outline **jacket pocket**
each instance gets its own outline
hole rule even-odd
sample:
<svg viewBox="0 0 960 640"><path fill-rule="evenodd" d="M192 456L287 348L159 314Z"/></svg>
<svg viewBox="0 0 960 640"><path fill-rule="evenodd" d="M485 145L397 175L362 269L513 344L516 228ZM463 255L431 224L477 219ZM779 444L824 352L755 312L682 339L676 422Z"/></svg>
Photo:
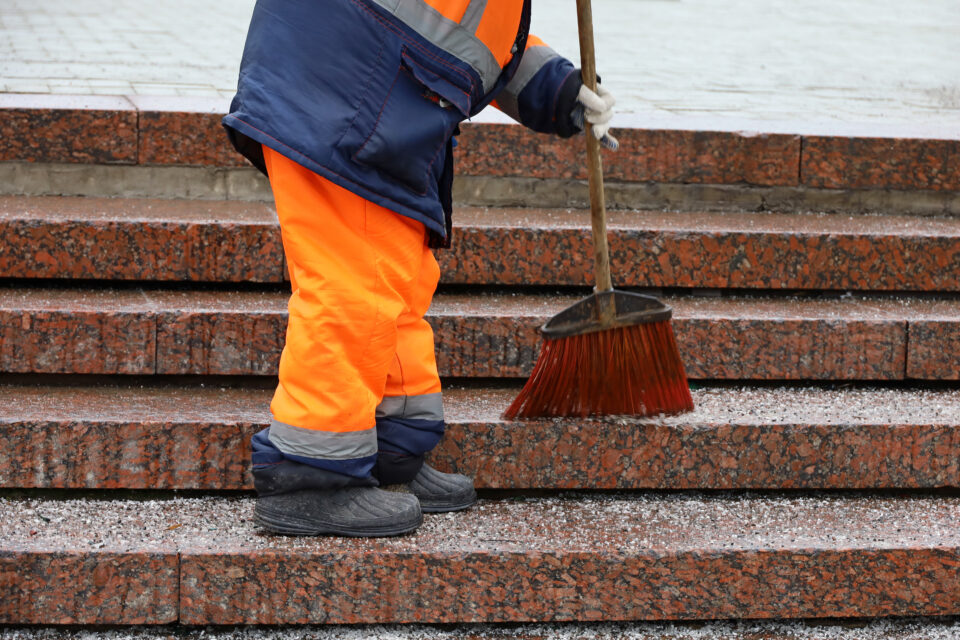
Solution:
<svg viewBox="0 0 960 640"><path fill-rule="evenodd" d="M377 169L420 195L426 194L442 167L436 166L441 152L457 125L470 113L470 94L416 60L405 47L401 53L400 65L382 104L370 133L352 156L354 161Z"/></svg>

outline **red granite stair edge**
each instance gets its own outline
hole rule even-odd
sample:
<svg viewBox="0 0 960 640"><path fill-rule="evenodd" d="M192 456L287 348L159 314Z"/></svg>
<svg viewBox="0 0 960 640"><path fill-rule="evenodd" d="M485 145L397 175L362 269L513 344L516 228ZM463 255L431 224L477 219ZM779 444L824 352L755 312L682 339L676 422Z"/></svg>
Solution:
<svg viewBox="0 0 960 640"><path fill-rule="evenodd" d="M67 505L58 520L22 513L26 501L0 503L9 522L0 551L0 575L11 593L0 601L0 623L161 624L175 620L184 625L534 622L943 616L960 614L960 545L955 534L956 498L803 497L646 497L609 496L485 502L454 516L430 515L415 535L383 540L295 539L259 534L250 519L253 500L192 499L140 504ZM58 514L60 505L34 501L32 508ZM27 527L45 529L28 536Z"/></svg>
<svg viewBox="0 0 960 640"><path fill-rule="evenodd" d="M960 224L955 221L884 217L879 225L873 216L841 217L824 230L809 222L813 216L768 214L669 214L630 212L611 216L611 265L619 286L779 290L960 291ZM0 196L0 236L6 240L0 252L0 276L9 278L249 282L282 283L286 276L277 215L267 205L235 202L203 203L173 200ZM438 253L444 284L584 286L593 281L588 219L565 211L486 211L467 207L459 212L453 248Z"/></svg>
<svg viewBox="0 0 960 640"><path fill-rule="evenodd" d="M0 371L11 373L50 373L206 375L275 375L286 328L286 295L281 293L46 290L16 289L0 295ZM672 324L690 379L761 380L958 380L960 372L953 364L960 353L960 308L944 301L941 311L911 309L902 301L842 300L831 301L667 298L676 313ZM519 378L528 376L542 343L537 327L575 298L540 296L469 297L437 296L427 318L436 333L437 360L441 376Z"/></svg>
<svg viewBox="0 0 960 640"><path fill-rule="evenodd" d="M939 547L935 549L700 552L631 555L614 553L465 553L435 557L377 557L376 563L361 563L354 557L275 554L250 555L215 553L184 554L181 564L182 624L332 624L433 622L437 623L691 620L948 615L960 612L956 588L960 550ZM351 576L340 589L317 589L308 577L319 560L331 576ZM393 596L358 600L345 594L370 589ZM288 595L284 609L271 606L269 594L278 588ZM484 590L463 598L468 584ZM898 594L884 592L891 584L903 588ZM454 599L450 585L463 584ZM208 576L228 576L218 581Z"/></svg>
<svg viewBox="0 0 960 640"><path fill-rule="evenodd" d="M955 548L906 548L879 550L805 550L620 554L607 552L412 554L256 552L42 552L0 549L0 578L11 587L0 605L0 624L87 625L243 625L432 623L437 624L770 619L863 618L960 615L955 585L960 554ZM283 606L277 606L276 593L284 593ZM357 599L358 592L376 595ZM485 590L468 595L470 588Z"/></svg>
<svg viewBox="0 0 960 640"><path fill-rule="evenodd" d="M741 408L742 412L767 411L767 400L751 406L753 396L734 389L694 390L695 403L707 405L688 417L640 420L557 420L506 422L499 416L518 389L447 390L447 434L429 459L438 469L468 474L481 489L914 489L960 487L960 410L955 420L925 418L902 406L904 400L892 393L887 419L839 421L802 415L808 393L782 392L785 414L800 413L793 420L763 418L724 420L709 412L721 399ZM221 390L217 393L189 388L158 391L79 388L20 389L0 387L0 398L16 396L29 411L29 417L0 416L0 488L252 490L249 472L250 436L269 425L269 390ZM881 393L844 398L850 409L884 402ZM923 402L960 406L954 395L930 393ZM117 394L125 405L143 409L116 414ZM104 415L91 416L90 410L99 405ZM190 417L197 411L207 418Z"/></svg>
<svg viewBox="0 0 960 640"><path fill-rule="evenodd" d="M0 600L0 625L18 624L71 625L150 625L179 622L182 560L177 550L161 549L148 551L86 550L69 550L63 549L35 550L19 549L0 542L0 583L5 594Z"/></svg>
<svg viewBox="0 0 960 640"><path fill-rule="evenodd" d="M621 150L604 158L609 180L776 186L803 186L832 189L887 189L960 191L960 138L946 136L942 139L796 134L667 129L628 129L620 129ZM244 160L230 148L219 121L223 100L30 94L0 94L0 161L226 166L244 166ZM579 144L538 135L513 125L482 123L464 124L457 170L464 175L519 176L583 180L585 173Z"/></svg>
<svg viewBox="0 0 960 640"><path fill-rule="evenodd" d="M865 640L960 640L960 621L949 618L910 617L842 620L739 620L680 622L602 622L530 623L519 625L480 624L443 625L359 625L351 628L356 638L367 640L711 640L822 640L826 639ZM235 628L191 627L172 625L125 627L122 637L127 640L169 640L173 637L189 640L238 640ZM241 636L250 640L344 640L344 629L335 625L325 626L312 625L297 627L260 627ZM10 629L0 633L5 640L51 640L54 632L57 640L91 640L89 628L54 628L42 626ZM120 637L103 634L103 639Z"/></svg>

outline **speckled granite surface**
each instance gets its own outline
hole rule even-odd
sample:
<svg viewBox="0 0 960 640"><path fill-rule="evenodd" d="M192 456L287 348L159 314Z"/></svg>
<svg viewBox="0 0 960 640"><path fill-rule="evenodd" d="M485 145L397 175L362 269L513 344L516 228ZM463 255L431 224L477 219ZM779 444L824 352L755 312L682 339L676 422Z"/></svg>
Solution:
<svg viewBox="0 0 960 640"><path fill-rule="evenodd" d="M925 320L911 323L909 329L908 361L907 376L911 378L922 379L960 380L960 359L957 354L960 353L960 323L953 318Z"/></svg>
<svg viewBox="0 0 960 640"><path fill-rule="evenodd" d="M480 488L632 489L637 488L925 488L960 485L960 391L786 388L709 388L693 390L696 411L682 416L658 419L556 420L505 422L500 417L518 388L453 388L445 390L447 433L430 459L437 468L469 474ZM208 387L27 387L6 385L0 389L0 487L249 490L249 437L269 424L270 389L239 389Z"/></svg>
<svg viewBox="0 0 960 640"><path fill-rule="evenodd" d="M274 374L284 334L287 294L279 292L224 291L90 290L0 288L0 370L10 372L69 373ZM667 297L675 312L673 325L689 377L696 379L829 380L900 380L906 378L908 324L936 320L942 331L915 336L911 344L913 378L955 379L956 369L936 366L956 353L955 328L960 321L960 302L907 298L847 297L838 299ZM438 366L443 377L524 377L529 373L541 343L536 327L579 297L545 295L437 295L427 317L436 332Z"/></svg>
<svg viewBox="0 0 960 640"><path fill-rule="evenodd" d="M224 295L219 292L152 291L148 296L155 311L157 338L157 374L193 374L272 375L276 373L286 330L286 306L289 294L245 294L237 306L234 294Z"/></svg>
<svg viewBox="0 0 960 640"><path fill-rule="evenodd" d="M156 370L155 321L144 313L144 296L138 291L75 291L65 290L30 292L7 289L0 294L0 370L15 373L41 372L50 373L135 374L151 373Z"/></svg>
<svg viewBox="0 0 960 640"><path fill-rule="evenodd" d="M313 626L275 628L255 627L223 628L186 628L177 626L135 627L119 630L80 630L53 628L0 628L1 640L169 640L173 638L215 640L957 640L960 636L960 622L947 618L904 618L906 619L823 621L776 621L668 623L625 623L483 624L449 626L411 625Z"/></svg>
<svg viewBox="0 0 960 640"><path fill-rule="evenodd" d="M16 580L25 560L70 551L79 561L92 562L112 554L180 553L180 623L185 624L528 621L945 615L960 614L960 536L957 529L960 499L931 497L810 496L796 497L684 495L620 495L485 501L467 512L429 516L415 534L393 539L287 538L258 534L250 521L253 500L213 498L149 501L0 499L0 532L6 576L16 584L14 595L0 605L4 622L28 622L30 612L40 612L50 579ZM117 571L104 571L102 581L112 593L129 588L130 580ZM49 576L84 588L94 577L72 568L73 576ZM144 564L134 581L152 573Z"/></svg>
<svg viewBox="0 0 960 640"><path fill-rule="evenodd" d="M235 150L229 142L221 124L220 101L215 101L218 109L209 109L205 101L188 100L181 98L131 96L130 100L138 110L139 119L138 138L138 162L145 165L180 165L249 166L247 160Z"/></svg>
<svg viewBox="0 0 960 640"><path fill-rule="evenodd" d="M960 291L960 219L884 215L868 216L755 213L677 213L616 211L609 214L612 267L618 286L895 291ZM282 282L285 276L279 229L274 211L264 204L137 199L0 197L0 232L6 240L0 248L0 275L5 277L242 282ZM445 284L545 285L585 285L593 282L589 217L586 211L519 209L484 209L465 207L457 210L453 249L438 252Z"/></svg>
<svg viewBox="0 0 960 640"><path fill-rule="evenodd" d="M617 128L622 150L604 157L609 180L774 186L927 190L960 190L960 140L863 136L821 136L757 131L729 131L699 123L704 129ZM195 107L197 99L167 98L22 94L0 94L0 160L9 161L243 166L244 162L232 149L219 123L220 114ZM558 140L511 125L485 122L464 124L457 160L459 174L574 179L585 178L582 139Z"/></svg>
<svg viewBox="0 0 960 640"><path fill-rule="evenodd" d="M960 190L960 140L890 139L886 138L823 136L804 136L801 166L801 183L814 187L837 188L874 188L948 190Z"/></svg>
<svg viewBox="0 0 960 640"><path fill-rule="evenodd" d="M612 272L618 286L899 291L954 291L960 288L960 220L898 216L859 216L806 214L631 212L608 212ZM461 208L455 212L454 247L437 255L443 269L443 282L473 284L583 285L593 283L592 247L588 211Z"/></svg>
<svg viewBox="0 0 960 640"><path fill-rule="evenodd" d="M0 606L0 623L57 624L162 624L176 621L178 613L178 559L172 547L137 551L114 551L94 552L50 549L46 552L16 551L0 543L4 547L0 554L0 584L4 584L4 597Z"/></svg>
<svg viewBox="0 0 960 640"><path fill-rule="evenodd" d="M887 301L721 298L667 298L674 311L673 324L688 375L693 378L754 379L902 379L905 365L905 317L897 305ZM437 348L438 365L444 374L455 376L521 377L527 374L538 349L540 339L535 329L553 314L577 300L518 295L437 297L429 319L438 335ZM503 323L504 314L517 318L517 322Z"/></svg>
<svg viewBox="0 0 960 640"><path fill-rule="evenodd" d="M714 183L722 184L741 183L770 186L798 184L801 137L789 135L755 135L731 132L622 129L617 131L621 146L617 153L605 152L603 158L605 179L631 181ZM487 124L469 124L461 127L463 132L457 158L458 171L464 175L525 176L543 178L586 179L585 145L582 139L562 140L534 133L513 125Z"/></svg>
<svg viewBox="0 0 960 640"><path fill-rule="evenodd" d="M233 202L90 198L38 198L0 197L0 233L4 239L0 249L0 276L14 278L47 278L179 281L279 282L285 277L284 257L276 215L272 208L262 204Z"/></svg>
<svg viewBox="0 0 960 640"><path fill-rule="evenodd" d="M138 114L133 105L124 97L102 96L42 96L19 94L0 94L0 162L19 161L77 163L136 164L138 160Z"/></svg>

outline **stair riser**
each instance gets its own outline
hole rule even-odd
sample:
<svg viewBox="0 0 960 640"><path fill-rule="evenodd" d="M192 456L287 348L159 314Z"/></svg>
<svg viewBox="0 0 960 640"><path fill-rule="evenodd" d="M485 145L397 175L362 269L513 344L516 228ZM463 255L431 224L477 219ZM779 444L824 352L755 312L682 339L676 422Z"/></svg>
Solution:
<svg viewBox="0 0 960 640"><path fill-rule="evenodd" d="M179 560L174 552L98 552L87 549L53 549L43 552L12 549L8 547L0 551L0 584L4 585L4 596L0 601L0 624L81 624L88 625L111 624L158 624L175 622L178 618L179 602Z"/></svg>
<svg viewBox="0 0 960 640"><path fill-rule="evenodd" d="M53 222L32 219L28 220L0 221L0 235L4 243L0 250L0 278L31 278L227 282L283 282L286 274L279 230L276 225L167 223L163 224L100 221L94 222Z"/></svg>
<svg viewBox="0 0 960 640"><path fill-rule="evenodd" d="M960 487L960 425L919 426L900 424L692 425L624 424L575 420L512 423L463 421L449 418L447 433L429 460L441 470L465 473L482 489L809 489L922 488ZM269 425L269 394L262 394L265 419L259 423L180 423L85 421L61 422L19 422L0 425L0 488L252 490L249 474L249 436Z"/></svg>
<svg viewBox="0 0 960 640"><path fill-rule="evenodd" d="M606 182L605 186L607 209L690 211L807 211L848 214L898 214L925 217L960 217L960 191L924 191L881 189L827 189L798 186L761 187L741 184L719 185L688 183ZM19 162L0 162L0 194L19 196L64 196L150 198L186 198L197 201L271 202L272 195L267 179L253 167L39 163ZM455 206L589 208L589 190L586 181L575 180L473 176L459 176L454 183Z"/></svg>
<svg viewBox="0 0 960 640"><path fill-rule="evenodd" d="M836 621L811 620L722 621L700 622L549 623L516 625L476 624L448 626L416 625L364 625L347 629L335 625L294 628L286 627L260 627L253 631L242 631L262 640L341 640L345 638L369 640L555 640L562 638L573 640L824 640L828 639L865 640L960 640L960 623L951 619L921 618L913 619L840 620ZM121 636L128 640L168 640L173 637L189 640L235 640L239 632L232 628L189 627L166 625L125 629L121 631L94 631L84 628L19 628L0 633L5 640L48 640L53 635L60 640L117 640Z"/></svg>
<svg viewBox="0 0 960 640"><path fill-rule="evenodd" d="M620 151L603 153L604 178L611 181L722 184L744 183L761 186L798 186L868 189L881 188L931 190L960 190L959 140L817 136L708 131L640 129L619 129ZM538 135L512 125L482 124L464 127L457 159L458 172L464 175L521 176L539 178L585 179L587 164L582 142L571 143Z"/></svg>
<svg viewBox="0 0 960 640"><path fill-rule="evenodd" d="M908 327L909 337L909 352L906 374L908 378L950 380L960 380L960 324L947 320L931 320L923 322L910 323Z"/></svg>
<svg viewBox="0 0 960 640"><path fill-rule="evenodd" d="M699 288L782 289L894 291L960 291L960 238L904 235L836 235L612 229L610 264L619 286ZM1 220L0 277L23 278L98 279L215 282L284 282L285 270L279 228L275 223L251 224L209 223L151 223L113 220L56 222L33 219ZM588 229L489 228L465 225L456 230L454 248L438 252L445 284L541 285L585 285L593 282L592 245Z"/></svg>
<svg viewBox="0 0 960 640"><path fill-rule="evenodd" d="M237 313L227 311L185 312L98 312L65 309L61 311L0 311L0 371L12 373L158 374L203 375L275 375L285 331L285 312ZM673 324L689 378L698 379L770 380L901 380L907 376L922 379L958 379L960 371L943 365L960 353L960 321L910 322L913 339L907 344L907 322L898 320L805 320L694 318L677 317ZM529 374L542 342L536 329L550 316L433 316L427 317L435 329L437 361L442 377L524 377Z"/></svg>
<svg viewBox="0 0 960 640"><path fill-rule="evenodd" d="M898 188L932 190L960 190L959 140L824 136L662 129L619 129L620 152L604 154L607 178L617 181L773 185L804 185L834 188ZM230 147L216 113L187 113L167 105L162 111L121 98L93 96L84 99L84 108L72 108L45 96L13 96L0 109L0 127L7 135L0 139L0 161L12 161L237 166L244 162ZM497 175L545 178L582 178L586 175L582 139L567 141L537 135L518 126L480 123L463 124L457 156L457 171L464 175Z"/></svg>
<svg viewBox="0 0 960 640"><path fill-rule="evenodd" d="M611 270L618 286L659 287L905 291L960 291L960 238L927 238L884 236L844 236L732 232L660 231L629 231L614 228L610 236ZM469 227L456 229L454 251L439 253L444 282L462 284L576 285L593 284L592 241L588 230L494 229Z"/></svg>
<svg viewBox="0 0 960 640"><path fill-rule="evenodd" d="M860 321L840 322L820 320L702 319L676 317L672 323L688 377L695 379L768 380L903 380L906 355L905 326L897 321ZM431 319L437 338L437 361L442 375L457 377L527 377L539 351L540 339L534 328L543 324L549 317L506 323L500 318L441 317ZM925 368L918 362L913 370L920 371ZM934 376L953 373L933 371Z"/></svg>
<svg viewBox="0 0 960 640"><path fill-rule="evenodd" d="M162 624L178 620L182 624L292 624L419 623L852 617L959 614L960 553L955 549L901 549L879 550L714 551L707 553L552 552L382 553L250 552L246 553L175 551L166 554L6 551L0 563L0 575L13 587L0 604L0 624Z"/></svg>
<svg viewBox="0 0 960 640"><path fill-rule="evenodd" d="M921 191L882 189L828 189L799 186L762 187L740 184L725 185L647 182L640 183L606 181L604 187L607 210L650 210L692 212L710 211L731 212L778 212L791 211L848 214L887 214L926 217L960 217L960 191ZM586 209L591 205L587 181L514 177L459 176L454 183L454 204L493 207L538 207ZM107 175L124 170L119 167L106 167L102 170L104 191L95 191L97 185L61 179L45 170L22 163L16 166L16 176L30 176L31 189L14 192L27 195L117 195ZM180 188L169 191L148 192L156 197L182 197ZM265 189L257 199L269 199L269 190ZM0 163L0 180L8 166ZM253 197L237 195L236 199ZM51 179L59 186L51 186Z"/></svg>
<svg viewBox="0 0 960 640"><path fill-rule="evenodd" d="M960 611L960 597L955 586L960 578L960 554L955 550L839 551L822 551L662 554L524 553L470 553L449 557L380 557L374 562L343 555L184 555L181 566L182 624L277 624L389 622L496 622L598 620L672 620L758 618L856 617L953 614ZM283 609L275 605L276 593L285 594ZM379 594L373 598L356 598L356 592ZM903 592L888 592L895 583ZM315 567L324 566L322 579Z"/></svg>
<svg viewBox="0 0 960 640"><path fill-rule="evenodd" d="M160 500L7 498L0 501L3 579L13 595L0 600L0 622L39 622L43 609L57 611L60 620L96 618L100 624L121 624L132 614L142 621L145 610L156 624L169 621L169 601L179 602L177 619L183 625L413 622L430 623L478 622L860 617L960 614L960 538L956 529L960 499L943 496L808 495L804 496L749 495L609 494L481 501L467 512L427 515L416 533L388 539L305 538L265 535L253 522L256 500L216 497L178 498ZM177 567L177 585L158 597L159 611L148 608L159 567ZM96 606L97 600L135 594L128 610ZM72 585L71 595L63 597L64 584Z"/></svg>

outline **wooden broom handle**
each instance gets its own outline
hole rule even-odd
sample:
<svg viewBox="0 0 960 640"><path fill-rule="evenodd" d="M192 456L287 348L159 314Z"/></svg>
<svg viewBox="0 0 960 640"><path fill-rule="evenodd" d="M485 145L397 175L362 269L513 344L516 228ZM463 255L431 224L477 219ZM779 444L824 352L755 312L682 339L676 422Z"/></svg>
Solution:
<svg viewBox="0 0 960 640"><path fill-rule="evenodd" d="M594 248L596 292L609 291L613 289L610 271L603 180L602 162L599 141L593 136L591 123L585 123L586 132L592 231ZM597 87L591 0L577 0L578 25L581 61L581 71L584 84L596 93Z"/></svg>

